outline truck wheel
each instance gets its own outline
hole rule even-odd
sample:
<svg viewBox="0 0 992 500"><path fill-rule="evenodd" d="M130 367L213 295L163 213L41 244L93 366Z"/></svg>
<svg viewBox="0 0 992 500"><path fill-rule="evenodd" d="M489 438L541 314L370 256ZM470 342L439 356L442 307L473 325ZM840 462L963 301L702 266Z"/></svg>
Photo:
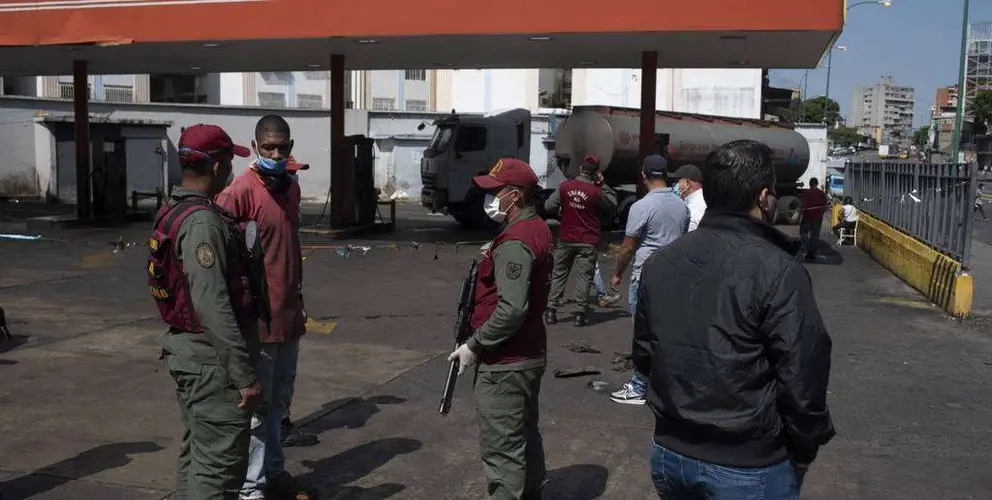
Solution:
<svg viewBox="0 0 992 500"><path fill-rule="evenodd" d="M786 196L778 199L777 206L776 223L782 223L788 225L796 225L800 223L802 212L802 204L799 198L792 196Z"/></svg>

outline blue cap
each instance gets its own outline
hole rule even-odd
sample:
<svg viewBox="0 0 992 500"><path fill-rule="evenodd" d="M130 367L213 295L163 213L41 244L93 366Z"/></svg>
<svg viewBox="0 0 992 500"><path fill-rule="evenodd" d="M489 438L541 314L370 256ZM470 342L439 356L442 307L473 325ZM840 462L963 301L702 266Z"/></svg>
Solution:
<svg viewBox="0 0 992 500"><path fill-rule="evenodd" d="M654 154L646 157L643 162L642 166L643 172L646 176L659 176L668 174L668 162L662 155Z"/></svg>

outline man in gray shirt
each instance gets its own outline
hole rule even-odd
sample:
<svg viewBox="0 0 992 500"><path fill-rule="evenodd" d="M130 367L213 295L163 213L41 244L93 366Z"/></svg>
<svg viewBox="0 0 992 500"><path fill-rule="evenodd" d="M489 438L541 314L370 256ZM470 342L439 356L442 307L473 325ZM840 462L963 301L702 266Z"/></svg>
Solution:
<svg viewBox="0 0 992 500"><path fill-rule="evenodd" d="M613 288L619 287L623 275L634 257L628 297L631 314L635 312L641 268L650 256L658 249L676 240L688 231L690 220L690 212L684 201L667 186L668 172L667 160L659 155L650 155L643 161L641 177L649 192L630 207L624 239L618 253L616 270L611 280ZM645 404L645 390L647 377L635 372L629 381L619 390L611 394L611 400L625 404Z"/></svg>

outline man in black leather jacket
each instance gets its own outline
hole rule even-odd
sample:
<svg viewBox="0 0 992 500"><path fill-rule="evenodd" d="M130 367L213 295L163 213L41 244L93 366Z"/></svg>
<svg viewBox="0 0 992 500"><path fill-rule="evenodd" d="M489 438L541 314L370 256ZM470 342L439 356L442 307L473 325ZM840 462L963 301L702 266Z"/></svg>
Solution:
<svg viewBox="0 0 992 500"><path fill-rule="evenodd" d="M634 362L638 373L650 374L647 401L656 418L651 468L654 484L663 498L798 499L804 473L819 450L835 433L826 402L832 343L821 319L806 270L794 257L799 244L771 226L776 205L772 150L762 143L744 140L727 143L710 154L702 171L708 209L697 230L657 251L643 267L635 317Z"/></svg>

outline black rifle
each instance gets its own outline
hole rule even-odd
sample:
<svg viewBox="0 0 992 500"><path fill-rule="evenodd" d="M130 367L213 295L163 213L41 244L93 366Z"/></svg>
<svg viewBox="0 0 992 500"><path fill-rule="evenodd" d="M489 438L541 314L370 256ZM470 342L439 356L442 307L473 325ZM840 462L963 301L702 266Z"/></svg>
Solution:
<svg viewBox="0 0 992 500"><path fill-rule="evenodd" d="M478 273L478 262L473 259L468 275L464 280L460 291L454 325L455 349L465 343L473 333L470 321L474 308L474 298ZM456 359L451 362L440 404L439 413L443 416L447 415L451 407L453 395L459 372L459 361Z"/></svg>

